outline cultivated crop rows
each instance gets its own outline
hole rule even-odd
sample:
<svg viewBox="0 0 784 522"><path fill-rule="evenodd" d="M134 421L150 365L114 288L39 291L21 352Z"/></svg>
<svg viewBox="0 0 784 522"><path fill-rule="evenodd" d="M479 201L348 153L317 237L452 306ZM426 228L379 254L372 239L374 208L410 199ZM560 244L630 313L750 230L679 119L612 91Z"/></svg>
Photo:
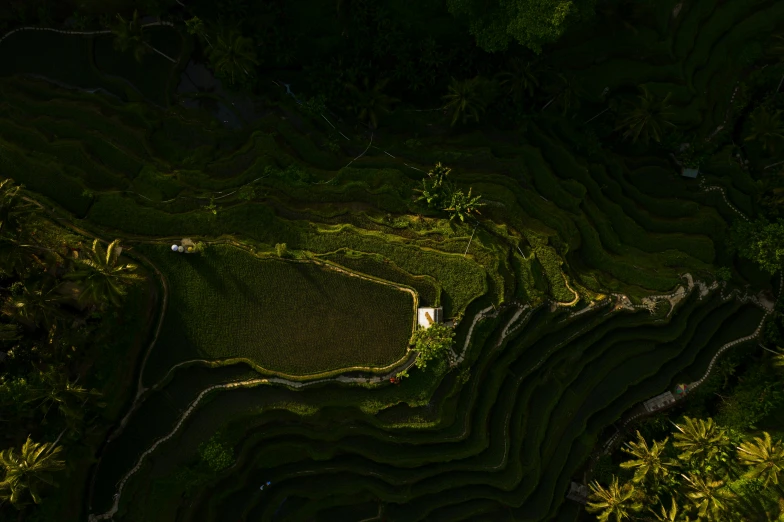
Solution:
<svg viewBox="0 0 784 522"><path fill-rule="evenodd" d="M170 287L170 305L159 340L159 348L152 353L144 372L147 383L155 383L163 377L171 366L190 359L229 360L244 360L260 370L292 375L316 374L342 368L387 366L405 355L413 324L415 300L410 292L361 278L348 276L317 264L258 259L233 247L215 245L207 253L189 256L173 254L167 245L143 247L153 263L161 267Z"/></svg>

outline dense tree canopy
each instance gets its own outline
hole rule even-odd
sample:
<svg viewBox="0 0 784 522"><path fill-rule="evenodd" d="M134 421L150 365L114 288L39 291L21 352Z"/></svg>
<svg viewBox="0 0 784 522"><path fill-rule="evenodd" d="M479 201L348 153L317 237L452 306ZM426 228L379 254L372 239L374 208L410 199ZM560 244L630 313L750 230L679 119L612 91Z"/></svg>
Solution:
<svg viewBox="0 0 784 522"><path fill-rule="evenodd" d="M769 112L765 107L761 107L750 116L750 133L745 139L745 141L755 141L759 142L763 149L772 153L776 151L777 146L784 140L784 121L782 121L782 111Z"/></svg>
<svg viewBox="0 0 784 522"><path fill-rule="evenodd" d="M451 168L444 166L439 161L436 166L427 173L427 178L422 179L422 189L413 189L419 194L417 201L423 202L427 204L428 208L442 208L446 197L446 187L447 183L446 178L451 172Z"/></svg>
<svg viewBox="0 0 784 522"><path fill-rule="evenodd" d="M777 486L781 476L783 461L781 441L764 432L761 437L739 436L747 438L736 449L731 447L732 438L711 419L693 419L686 417L684 423L676 424L675 443L668 446L668 438L648 444L638 431L638 442L627 444L628 453L637 458L622 463L620 468L635 469L635 476L623 483L618 476L612 476L608 488L595 481L591 485L591 494L586 508L601 521L651 520L650 514L655 516L654 520L670 522L683 522L691 520L718 521L748 522L752 520L780 520L784 514L779 505L781 491ZM718 456L717 448L727 449L720 463L707 455ZM655 468L660 470L659 480L645 480ZM661 455L678 457L663 461ZM642 512L647 504L649 514ZM660 473L666 466L668 474ZM665 477L666 485L660 479Z"/></svg>
<svg viewBox="0 0 784 522"><path fill-rule="evenodd" d="M84 285L79 299L85 303L102 303L107 302L118 306L126 290L126 286L143 278L135 273L137 266L131 263L123 264L119 262L121 247L118 240L112 241L104 251L99 242L96 238L90 250L84 249L84 259L76 259L77 269L73 272L66 275L67 279L78 281Z"/></svg>
<svg viewBox="0 0 784 522"><path fill-rule="evenodd" d="M251 38L242 36L242 33L236 30L226 30L216 36L215 44L210 46L207 53L212 67L219 76L227 79L231 85L253 76L253 66L259 64L254 43Z"/></svg>
<svg viewBox="0 0 784 522"><path fill-rule="evenodd" d="M447 353L453 344L454 330L448 326L438 323L434 323L429 328L417 330L412 337L412 343L414 348L418 353L416 364L418 368L425 368L428 362L437 358L442 357Z"/></svg>
<svg viewBox="0 0 784 522"><path fill-rule="evenodd" d="M643 506L632 484L620 484L617 478L614 479L607 489L596 482L593 482L590 487L592 493L591 500L586 507L589 513L597 513L597 519L602 522L612 521L617 522L630 519L633 513L641 510Z"/></svg>
<svg viewBox="0 0 784 522"><path fill-rule="evenodd" d="M0 452L0 507L12 505L20 510L20 521L30 512L29 505L42 503L70 457L73 440L84 441L85 431L96 426L93 407L104 407L93 400L103 395L94 387L103 385L96 375L87 375L100 351L93 346L105 343L115 321L104 322L104 314L116 314L130 287L144 280L133 264L121 262L119 241L114 241L105 249L95 239L91 248L45 216L40 205L21 187L9 179L0 179L0 355L0 418L5 447Z"/></svg>
<svg viewBox="0 0 784 522"><path fill-rule="evenodd" d="M458 120L465 124L469 119L478 122L480 114L485 112L488 100L492 97L493 86L486 80L478 76L473 78L459 81L453 78L449 88L448 93L444 97L446 113L451 116L450 121L450 125L454 126Z"/></svg>
<svg viewBox="0 0 784 522"><path fill-rule="evenodd" d="M616 130L622 131L623 139L630 139L633 143L639 140L647 145L651 141L660 142L667 130L676 127L668 120L674 115L669 102L670 97L669 93L663 98L658 98L652 94L645 88L641 88L641 93L634 102L627 100L620 114Z"/></svg>
<svg viewBox="0 0 784 522"><path fill-rule="evenodd" d="M784 261L784 220L779 219L775 222L770 222L765 219L760 219L750 222L738 221L733 225L732 234L732 242L738 251L739 255L755 262L764 270L772 274L780 270Z"/></svg>
<svg viewBox="0 0 784 522"><path fill-rule="evenodd" d="M22 507L27 501L26 497L28 493L35 504L42 503L41 490L43 486L56 484L51 474L63 469L66 465L60 457L62 448L55 444L47 443L35 443L28 437L20 451L10 448L0 452L0 464L5 470L4 478L0 483L0 499L8 499L14 506Z"/></svg>
<svg viewBox="0 0 784 522"><path fill-rule="evenodd" d="M360 121L367 124L372 129L377 128L379 119L382 114L390 112L392 104L400 100L396 99L383 93L383 91L388 82L388 79L383 79L376 82L371 86L369 82L369 78L365 77L360 87L351 83L346 83L346 88L349 93L351 99L346 109L353 111Z"/></svg>
<svg viewBox="0 0 784 522"><path fill-rule="evenodd" d="M511 42L516 42L540 54L543 45L554 42L560 38L570 24L587 19L593 12L594 2L589 0L447 0L449 11L457 17L465 18L468 22L471 34L475 36L477 45L488 52L505 51Z"/></svg>

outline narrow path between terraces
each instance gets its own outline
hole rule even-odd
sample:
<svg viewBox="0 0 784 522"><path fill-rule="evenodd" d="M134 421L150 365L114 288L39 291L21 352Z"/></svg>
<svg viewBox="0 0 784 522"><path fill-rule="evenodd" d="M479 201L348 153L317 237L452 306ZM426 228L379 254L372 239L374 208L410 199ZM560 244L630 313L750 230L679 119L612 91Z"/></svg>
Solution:
<svg viewBox="0 0 784 522"><path fill-rule="evenodd" d="M128 479L137 472L146 457L150 454L162 443L169 439L175 434L205 396L209 393L216 390L253 387L262 384L276 384L298 389L308 386L333 382L347 384L370 383L383 383L400 372L410 369L416 361L416 352L410 352L401 364L382 376L370 377L348 377L340 375L334 377L307 381L298 381L277 377L258 378L212 386L202 391L183 414L171 432L157 441L139 457L136 464L123 478L119 484L112 508L108 512L101 515L90 515L89 520L109 520L118 510L120 497L123 488ZM157 383L150 388L143 387L143 371L150 354L156 345L164 321L170 293L168 283L160 269L145 256L137 252L133 252L132 257L139 259L153 270L161 283L162 291L162 301L158 319L153 337L144 354L137 381L137 391L133 402L124 417L108 436L106 442L109 443L121 434L133 413L138 409L145 399L145 392L151 389L156 389L161 383ZM24 200L36 205L51 218L78 234L91 239L96 239L105 244L110 242L95 233L80 227L70 220L57 215L55 211L32 198L25 197ZM244 248L248 248L235 240L216 240L209 244L231 244ZM205 360L196 360L189 363L211 363ZM146 240L150 243L159 243L163 240ZM142 242L137 237L130 241ZM102 454L96 463L100 465ZM123 234L119 236L120 240L124 238ZM417 303L417 295L413 300ZM347 372L356 370L350 369Z"/></svg>
<svg viewBox="0 0 784 522"><path fill-rule="evenodd" d="M722 292L720 296L723 301L728 301L734 297L743 302L751 302L764 310L764 314L753 333L724 344L717 351L712 358L702 377L687 385L687 390L692 391L704 383L711 374L719 357L732 347L752 340L758 337L766 320L774 311L775 303L759 295L749 294L740 295L740 289L735 289L725 296ZM624 436L630 424L639 419L663 411L663 408L649 412L641 402L626 412L615 432L593 456L588 469L592 469L599 457L611 453L620 439ZM688 295L697 286L700 290L700 300L719 287L718 281L708 285L701 281L694 281L689 273L682 275L687 281L688 288L685 292L681 286L671 294L660 296L651 296L641 305L633 305L634 308L649 307L658 300L667 300L671 306L669 316L677 303ZM729 208L739 215L745 221L750 221L748 217L730 203L723 188L716 186L706 186L702 177L699 182L701 190L706 192L718 191ZM784 288L784 271L780 271L779 298ZM685 395L677 398L676 402L664 409L668 409L689 396Z"/></svg>
<svg viewBox="0 0 784 522"><path fill-rule="evenodd" d="M385 375L372 378L340 376L312 381L300 382L275 377L257 378L211 386L201 392L183 413L174 427L169 433L155 441L147 450L142 453L134 466L123 477L118 484L111 509L103 514L90 514L88 520L92 522L111 519L118 511L123 490L128 481L141 467L146 457L153 453L158 446L172 438L206 395L213 391L248 388L266 384L278 384L298 389L303 387L331 382L337 382L347 384L378 382L379 383L386 381L401 371L407 370L414 365L416 358L414 353L411 358L402 366L391 371ZM499 312L489 313L493 306L477 312L467 335L464 350L459 359L462 360L469 345L474 327L478 321L488 316L495 316ZM521 306L520 313L516 314L508 324L504 335L510 335L514 329L508 329L511 325L528 306ZM499 347L503 341L504 336L498 342Z"/></svg>
<svg viewBox="0 0 784 522"><path fill-rule="evenodd" d="M23 26L12 30L0 37L0 44L7 38L18 32L29 31L42 31L70 35L91 36L95 35L110 34L114 31L110 29L91 31L77 31L63 30L45 27ZM145 46L173 63L177 64L177 60L169 56L146 42L143 42ZM141 24L142 28L158 26L166 26L176 28L172 22L160 21Z"/></svg>

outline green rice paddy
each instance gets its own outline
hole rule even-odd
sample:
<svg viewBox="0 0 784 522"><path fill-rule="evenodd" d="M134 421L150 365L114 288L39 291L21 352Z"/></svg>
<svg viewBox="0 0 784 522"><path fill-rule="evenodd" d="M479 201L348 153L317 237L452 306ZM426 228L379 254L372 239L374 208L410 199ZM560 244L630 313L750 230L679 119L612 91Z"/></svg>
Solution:
<svg viewBox="0 0 784 522"><path fill-rule="evenodd" d="M202 360L217 362L243 360L260 371L284 374L297 377L355 367L386 367L405 356L415 314L413 296L403 289L339 272L316 263L261 259L235 247L216 245L201 253L193 255L173 253L168 245L146 246L137 249L162 270L170 289L170 302L158 343L164 348L153 351L145 369L145 382L151 385L162 379L173 366L187 361Z"/></svg>

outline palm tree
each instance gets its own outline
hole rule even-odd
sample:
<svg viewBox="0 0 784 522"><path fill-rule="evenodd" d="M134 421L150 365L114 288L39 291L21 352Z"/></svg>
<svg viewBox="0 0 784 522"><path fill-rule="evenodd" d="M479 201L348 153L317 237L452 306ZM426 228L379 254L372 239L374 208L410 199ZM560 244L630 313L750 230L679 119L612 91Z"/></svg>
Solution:
<svg viewBox="0 0 784 522"><path fill-rule="evenodd" d="M141 62L143 57L150 49L146 41L146 36L138 16L138 11L135 10L131 19L127 20L119 14L116 15L118 22L112 29L114 36L114 48L119 51L123 52L132 51L137 62Z"/></svg>
<svg viewBox="0 0 784 522"><path fill-rule="evenodd" d="M416 200L426 202L429 208L438 208L440 209L444 198L445 180L451 171L451 168L443 166L439 161L434 168L427 173L427 178L422 180L422 189L413 189L421 194Z"/></svg>
<svg viewBox="0 0 784 522"><path fill-rule="evenodd" d="M675 441L672 445L682 450L677 458L694 463L699 467L717 458L723 450L727 448L729 443L725 430L718 427L710 417L706 420L686 417L684 425L674 424L679 433L674 434Z"/></svg>
<svg viewBox="0 0 784 522"><path fill-rule="evenodd" d="M122 297L126 292L126 286L145 279L140 275L136 273L137 266L131 263L125 264L119 264L119 257L121 250L119 240L114 240L105 251L101 248L98 238L93 242L91 250L83 250L85 259L76 259L77 271L67 274L64 278L78 281L81 285L81 293L79 298L81 302L106 303L119 306Z"/></svg>
<svg viewBox="0 0 784 522"><path fill-rule="evenodd" d="M670 109L669 99L672 93L668 93L663 99L656 98L645 87L641 87L641 92L636 103L628 101L615 130L623 130L623 137L636 142L639 138L647 145L651 139L660 142L667 128L675 128L669 120L674 114Z"/></svg>
<svg viewBox="0 0 784 522"><path fill-rule="evenodd" d="M784 498L780 499L783 505L779 506L780 493L778 496L771 488L766 488L759 482L755 480L748 481L744 480L728 484L728 487L735 496L736 505L733 506L733 511L741 517L742 522L769 522L773 520L780 520L779 515L784 513Z"/></svg>
<svg viewBox="0 0 784 522"><path fill-rule="evenodd" d="M361 88L351 83L346 83L345 88L350 94L352 99L347 108L357 116L361 122L366 123L372 129L377 129L379 117L384 113L389 113L391 109L391 105L400 101L382 92L386 86L389 80L385 79L379 80L371 88L369 78L365 76Z"/></svg>
<svg viewBox="0 0 784 522"><path fill-rule="evenodd" d="M447 112L451 112L452 116L450 125L454 126L457 121L462 118L463 124L470 118L478 123L480 113L485 113L487 93L484 79L478 76L473 78L460 81L453 78L448 90L448 94L443 97L446 102L445 108Z"/></svg>
<svg viewBox="0 0 784 522"><path fill-rule="evenodd" d="M574 77L565 75L561 73L555 73L551 84L553 86L549 89L554 95L542 109L542 112L554 102L561 107L561 113L563 117L572 109L578 109L580 106L580 98L584 96L584 92L580 87ZM548 71L552 77L554 71Z"/></svg>
<svg viewBox="0 0 784 522"><path fill-rule="evenodd" d="M255 45L251 38L242 36L235 28L217 36L215 45L208 50L208 57L215 72L229 79L231 84L236 83L237 79L243 76L250 77L253 66L259 64L255 50Z"/></svg>
<svg viewBox="0 0 784 522"><path fill-rule="evenodd" d="M512 96L515 102L519 102L525 95L532 97L535 89L539 87L539 81L534 72L535 63L530 62L526 62L519 58L514 58L509 63L509 70L499 74L500 85L505 88L507 93Z"/></svg>
<svg viewBox="0 0 784 522"><path fill-rule="evenodd" d="M83 407L89 398L100 396L100 392L94 389L88 390L77 384L77 381L70 381L62 370L53 367L41 375L40 389L35 390L36 396L34 400L40 401L39 405L44 411L44 419L52 407L56 406L70 428L74 429L83 417Z"/></svg>
<svg viewBox="0 0 784 522"><path fill-rule="evenodd" d="M413 189L420 194L415 201L424 201L429 208L437 208L443 198L443 194L439 187L436 187L433 183L429 184L427 179L422 179L422 189Z"/></svg>
<svg viewBox="0 0 784 522"><path fill-rule="evenodd" d="M773 356L773 366L776 367L784 369L784 349L781 348L777 346L777 348L778 354Z"/></svg>
<svg viewBox="0 0 784 522"><path fill-rule="evenodd" d="M198 36L202 38L207 42L210 47L213 47L207 35L206 27L203 21L199 17L195 16L185 21L186 25L186 29L189 34Z"/></svg>
<svg viewBox="0 0 784 522"><path fill-rule="evenodd" d="M472 188L469 188L469 192L466 196L462 190L451 190L450 201L448 205L444 210L450 213L450 221L457 217L463 223L472 213L481 214L477 208L485 204L480 202L482 195L472 196Z"/></svg>
<svg viewBox="0 0 784 522"><path fill-rule="evenodd" d="M16 325L10 324L0 323L0 342L5 341L15 341L20 338L19 329Z"/></svg>
<svg viewBox="0 0 784 522"><path fill-rule="evenodd" d="M15 240L4 237L0 237L0 273L9 276L15 274L21 275L29 272L32 266L31 259L31 253L29 249L21 247Z"/></svg>
<svg viewBox="0 0 784 522"><path fill-rule="evenodd" d="M771 114L765 107L759 107L751 117L751 133L745 139L745 141L757 140L766 151L774 152L778 141L784 139L784 123L781 118L782 111L778 110Z"/></svg>
<svg viewBox="0 0 784 522"><path fill-rule="evenodd" d="M0 237L17 239L34 211L34 205L23 200L21 194L21 186L15 185L11 179L5 179L0 182Z"/></svg>
<svg viewBox="0 0 784 522"><path fill-rule="evenodd" d="M31 200L26 200L21 194L21 186L15 185L11 179L0 180L0 273L8 275L15 274L22 274L30 271L34 261L38 261L32 254L32 250L50 250L36 245L22 245L22 241L30 241L32 237L29 232L33 229L28 224L38 208Z"/></svg>
<svg viewBox="0 0 784 522"><path fill-rule="evenodd" d="M753 442L744 442L737 448L739 460L749 468L748 476L755 478L759 478L763 480L766 486L771 482L778 485L784 471L784 444L778 441L775 444L768 432L763 432L763 437L755 437Z"/></svg>
<svg viewBox="0 0 784 522"><path fill-rule="evenodd" d="M441 162L438 162L433 169L429 170L427 174L429 178L433 180L434 184L441 188L446 178L451 172L451 168L443 165Z"/></svg>
<svg viewBox="0 0 784 522"><path fill-rule="evenodd" d="M7 297L5 301L0 308L0 313L22 324L32 328L41 327L47 330L59 319L64 316L61 308L62 296L56 292L56 287L53 280L48 278L26 285L21 283L18 291Z"/></svg>
<svg viewBox="0 0 784 522"><path fill-rule="evenodd" d="M132 18L127 20L119 14L116 15L118 22L111 30L115 37L114 44L114 48L120 52L132 51L137 62L141 63L143 56L149 51L153 51L173 63L178 61L148 43L144 27L138 17L138 11L135 10Z"/></svg>
<svg viewBox="0 0 784 522"><path fill-rule="evenodd" d="M665 438L662 442L654 441L651 448L638 430L637 433L638 442L628 442L623 449L624 452L636 458L622 463L621 467L625 469L634 469L635 473L633 481L638 484L649 482L656 486L659 484L660 480L667 476L669 472L667 463L663 461L662 456L667 444L669 438Z"/></svg>
<svg viewBox="0 0 784 522"><path fill-rule="evenodd" d="M663 504L660 506L661 510L660 514L649 508L649 511L654 515L656 520L660 522L690 522L689 517L683 514L678 512L678 506L674 497L671 500L671 507L668 511Z"/></svg>
<svg viewBox="0 0 784 522"><path fill-rule="evenodd" d="M60 265L63 261L62 253L41 245L35 237L35 229L31 227L32 234L27 234L30 230L23 228L18 232L17 239L6 237L0 237L0 272L8 275L18 274L23 281L28 275L36 269L47 273L53 268ZM21 239L25 239L32 244L22 244Z"/></svg>
<svg viewBox="0 0 784 522"><path fill-rule="evenodd" d="M692 502L697 511L699 517L704 518L709 521L716 520L722 520L724 516L728 513L734 504L735 495L729 489L725 487L723 480L715 480L711 478L701 477L693 473L687 475L682 475L687 482L688 488L686 495Z"/></svg>
<svg viewBox="0 0 784 522"><path fill-rule="evenodd" d="M633 512L641 511L643 505L638 499L638 494L634 486L629 483L623 484L621 487L618 482L618 478L614 476L609 488L606 489L595 481L589 485L592 493L587 504L586 509L589 513L597 513L597 519L601 522L606 522L610 520L614 522L620 522L624 520L631 520Z"/></svg>
<svg viewBox="0 0 784 522"><path fill-rule="evenodd" d="M28 491L36 505L42 502L40 491L45 484L56 485L51 474L65 468L65 462L59 458L62 447L49 443L34 443L29 436L19 452L12 448L0 452L0 465L5 468L5 476L0 485L0 495L4 495L14 506L21 507L24 503L24 492Z"/></svg>

